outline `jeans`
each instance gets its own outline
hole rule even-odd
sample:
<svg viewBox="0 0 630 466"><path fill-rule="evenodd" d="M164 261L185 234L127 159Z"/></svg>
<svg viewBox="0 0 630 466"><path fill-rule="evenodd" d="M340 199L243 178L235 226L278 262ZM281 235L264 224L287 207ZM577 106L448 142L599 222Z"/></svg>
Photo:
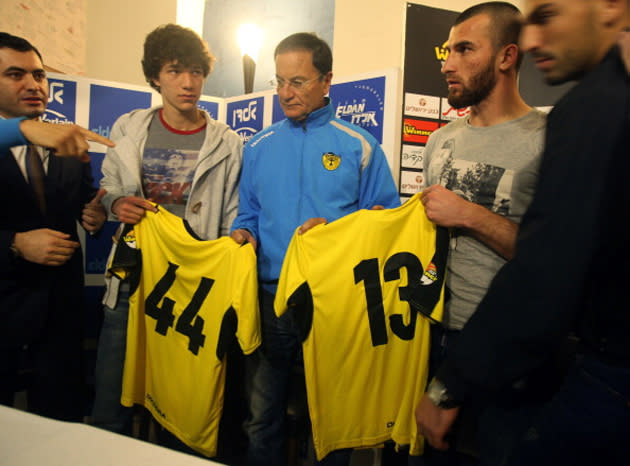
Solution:
<svg viewBox="0 0 630 466"><path fill-rule="evenodd" d="M244 425L249 439L248 452L248 466L286 464L285 451L285 417L287 400L289 377L300 346L297 329L290 313L280 318L276 317L273 307L273 295L261 290L260 302L262 343L258 350L248 358L246 363L247 379L251 382L249 400L250 414Z"/></svg>
<svg viewBox="0 0 630 466"><path fill-rule="evenodd" d="M571 369L562 386L550 402L546 403L538 413L534 422L514 450L510 460L504 463L511 466L538 465L542 466L564 464L575 466L590 466L598 464L612 466L628 464L630 429L630 368L607 365L593 357L580 355Z"/></svg>
<svg viewBox="0 0 630 466"><path fill-rule="evenodd" d="M94 426L118 433L130 435L131 431L132 417L132 408L128 408L121 405L122 381L126 346L127 324L129 308L129 284L121 284L118 297L118 301L114 310L104 305L104 318L98 344L95 368L95 396L92 414L92 422Z"/></svg>
<svg viewBox="0 0 630 466"><path fill-rule="evenodd" d="M275 314L273 307L274 295L261 289L260 303L262 339L261 347L246 361L247 378L251 384L249 388L249 402L250 414L245 423L245 428L249 441L247 457L249 466L263 465L268 466L287 464L285 441L286 435L285 417L287 408L288 390L292 368L296 362L301 343L298 337L298 329L292 314L288 313L279 318ZM319 465L348 465L352 450L346 449L332 452L321 461Z"/></svg>

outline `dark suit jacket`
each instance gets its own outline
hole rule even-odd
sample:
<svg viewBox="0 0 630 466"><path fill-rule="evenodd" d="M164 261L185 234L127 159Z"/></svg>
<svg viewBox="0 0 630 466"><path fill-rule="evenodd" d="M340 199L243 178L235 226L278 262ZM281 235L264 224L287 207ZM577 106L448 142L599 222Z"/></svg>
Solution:
<svg viewBox="0 0 630 466"><path fill-rule="evenodd" d="M72 258L64 265L57 267L39 265L13 256L10 246L14 234L41 228L48 228L70 234L74 240L78 241L76 220L80 219L83 206L93 198L96 193L89 163L83 163L72 158L50 157L45 185L47 206L46 216L41 214L34 194L19 168L11 153L0 156L0 198L2 202L0 224L0 348L16 348L42 337L45 327L61 328L70 332L81 328L83 299L83 263L81 249L77 249ZM54 326L48 319L55 319Z"/></svg>

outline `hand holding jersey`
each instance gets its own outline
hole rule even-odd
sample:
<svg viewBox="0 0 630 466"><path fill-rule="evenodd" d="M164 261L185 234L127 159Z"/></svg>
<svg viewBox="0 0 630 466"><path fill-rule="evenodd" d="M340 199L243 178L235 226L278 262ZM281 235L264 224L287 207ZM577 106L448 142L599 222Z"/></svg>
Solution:
<svg viewBox="0 0 630 466"><path fill-rule="evenodd" d="M320 224L327 223L326 219L322 217L315 217L309 219L302 224L298 230L298 234L303 234L315 226ZM374 205L371 210L382 210L385 208L381 205Z"/></svg>
<svg viewBox="0 0 630 466"><path fill-rule="evenodd" d="M248 243L252 244L255 251L257 248L257 244L256 240L252 234L248 230L244 229L237 229L232 232L231 236L233 240L240 244Z"/></svg>
<svg viewBox="0 0 630 466"><path fill-rule="evenodd" d="M143 198L135 196L127 196L116 199L112 204L112 211L122 223L134 225L138 223L144 216L146 211L157 212L157 210L153 204L147 200Z"/></svg>

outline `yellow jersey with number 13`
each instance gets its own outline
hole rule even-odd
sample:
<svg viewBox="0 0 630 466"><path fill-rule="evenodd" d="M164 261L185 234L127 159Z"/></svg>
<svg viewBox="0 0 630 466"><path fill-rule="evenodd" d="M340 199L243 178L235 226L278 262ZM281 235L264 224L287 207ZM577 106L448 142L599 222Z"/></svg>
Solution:
<svg viewBox="0 0 630 466"><path fill-rule="evenodd" d="M336 449L374 446L392 438L398 445L410 445L412 455L422 451L422 441L417 432L414 411L425 389L428 367L430 322L441 320L443 304L443 285L448 245L448 232L428 221L418 193L399 208L383 210L361 210L328 224L317 226L302 235L294 234L284 260L274 304L276 313L293 312L302 334L307 395L317 459Z"/></svg>

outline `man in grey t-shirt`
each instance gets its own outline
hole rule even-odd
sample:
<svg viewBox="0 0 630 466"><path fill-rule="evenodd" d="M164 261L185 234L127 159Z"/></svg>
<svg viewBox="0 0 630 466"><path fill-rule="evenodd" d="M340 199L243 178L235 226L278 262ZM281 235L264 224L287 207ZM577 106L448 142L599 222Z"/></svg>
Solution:
<svg viewBox="0 0 630 466"><path fill-rule="evenodd" d="M448 101L455 108L470 107L470 116L450 123L432 134L425 149L424 168L427 187L421 196L428 218L440 226L449 227L451 234L446 285L447 297L444 318L445 329L434 327L432 331L431 366L435 369L462 327L474 312L497 271L513 255L518 224L534 193L544 138L545 115L527 105L519 94L517 77L522 57L518 44L521 14L515 6L502 2L489 2L469 8L460 15L451 29L448 41L449 55L442 68L448 85ZM448 464L470 464L475 461L462 453L477 454L470 430L458 429ZM438 451L428 451L423 460L425 464L439 464ZM428 392L436 384L432 380Z"/></svg>

